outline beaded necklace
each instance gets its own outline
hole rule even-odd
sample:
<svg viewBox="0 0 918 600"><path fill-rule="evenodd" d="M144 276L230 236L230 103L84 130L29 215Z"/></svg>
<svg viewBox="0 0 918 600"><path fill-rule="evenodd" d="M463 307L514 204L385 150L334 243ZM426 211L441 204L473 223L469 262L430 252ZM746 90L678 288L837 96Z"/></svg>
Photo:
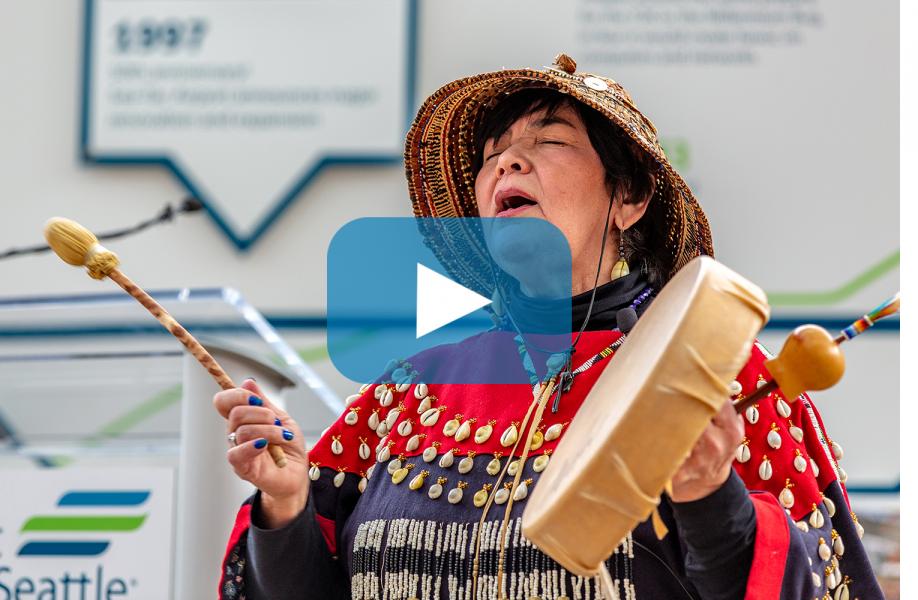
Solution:
<svg viewBox="0 0 918 600"><path fill-rule="evenodd" d="M552 412L557 413L562 393L569 391L575 376L586 371L602 360L612 355L624 341L624 336L618 338L608 346L601 350L575 370L571 370L571 360L576 346L576 342L565 352L551 355L546 362L548 371L544 380L540 379L521 333L517 333L514 339L524 367L529 377L530 384L536 389L544 381L558 374L558 382L557 391L552 406ZM654 291L652 287L648 286L635 298L627 308L634 310L649 298ZM557 364L559 360L564 360L564 365L559 368Z"/></svg>

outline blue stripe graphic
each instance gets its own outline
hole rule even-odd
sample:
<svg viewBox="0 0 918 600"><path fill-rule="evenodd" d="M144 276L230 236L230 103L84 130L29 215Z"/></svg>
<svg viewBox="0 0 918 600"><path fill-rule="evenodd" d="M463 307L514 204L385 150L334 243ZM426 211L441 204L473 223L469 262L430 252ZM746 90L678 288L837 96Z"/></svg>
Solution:
<svg viewBox="0 0 918 600"><path fill-rule="evenodd" d="M108 547L110 542L106 541L99 542L95 541L84 542L80 541L43 541L39 542L28 542L21 547L17 556L97 556L103 553Z"/></svg>
<svg viewBox="0 0 918 600"><path fill-rule="evenodd" d="M150 496L150 491L108 491L100 490L98 491L74 491L65 493L58 502L58 506L77 506L81 507L94 506L137 506L144 503Z"/></svg>

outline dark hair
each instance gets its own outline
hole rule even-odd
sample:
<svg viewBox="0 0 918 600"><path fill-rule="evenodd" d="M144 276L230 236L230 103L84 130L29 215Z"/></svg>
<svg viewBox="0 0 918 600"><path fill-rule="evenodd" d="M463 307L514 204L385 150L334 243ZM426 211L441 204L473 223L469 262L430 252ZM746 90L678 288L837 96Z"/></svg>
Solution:
<svg viewBox="0 0 918 600"><path fill-rule="evenodd" d="M623 189L625 203L631 203L649 196L653 191L657 162L641 149L616 125L596 110L558 91L541 88L529 88L509 95L493 108L482 112L476 127L475 152L473 164L474 174L479 171L483 163L483 150L487 140L500 138L519 118L544 109L549 117L564 107L571 107L577 112L584 124L592 146L599 156L606 173L606 183L611 190ZM644 270L649 283L659 290L668 279L671 258L667 243L665 217L663 203L651 199L646 212L640 220L626 232L624 243L625 257L632 269L640 268Z"/></svg>

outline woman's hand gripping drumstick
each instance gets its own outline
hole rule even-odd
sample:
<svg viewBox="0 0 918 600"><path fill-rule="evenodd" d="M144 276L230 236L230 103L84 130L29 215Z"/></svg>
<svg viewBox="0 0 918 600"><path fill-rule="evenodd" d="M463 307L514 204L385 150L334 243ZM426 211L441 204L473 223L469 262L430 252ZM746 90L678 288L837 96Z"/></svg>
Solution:
<svg viewBox="0 0 918 600"><path fill-rule="evenodd" d="M788 338L778 356L766 362L765 366L773 377L753 393L732 403L725 403L696 443L691 453L672 480L672 499L677 502L685 502L702 498L717 490L729 476L736 448L743 438L744 423L740 415L746 408L779 388L788 401L794 401L802 392L823 390L835 385L844 373L845 362L839 346L872 326L880 319L898 313L900 305L899 294L891 298L847 327L834 338L823 328L813 325L800 326Z"/></svg>
<svg viewBox="0 0 918 600"><path fill-rule="evenodd" d="M196 360L205 368L222 389L227 390L237 387L206 349L157 302L118 269L119 262L116 255L99 244L98 240L94 234L76 222L63 218L52 218L45 226L45 236L48 243L58 256L67 263L76 266L85 266L90 276L96 279L110 278L148 310L157 320L185 346ZM284 452L281 448L271 445L268 449L277 467L285 467L287 459Z"/></svg>
<svg viewBox="0 0 918 600"><path fill-rule="evenodd" d="M282 527L295 518L305 507L309 491L308 458L302 433L296 422L284 411L270 402L258 387L254 380L248 379L243 382L241 387L218 392L213 399L215 408L227 421L226 430L234 445L226 455L237 476L255 485L262 492L260 516L265 521L259 525L269 528ZM276 469L263 449L267 443L276 448L282 448L290 463L286 469Z"/></svg>

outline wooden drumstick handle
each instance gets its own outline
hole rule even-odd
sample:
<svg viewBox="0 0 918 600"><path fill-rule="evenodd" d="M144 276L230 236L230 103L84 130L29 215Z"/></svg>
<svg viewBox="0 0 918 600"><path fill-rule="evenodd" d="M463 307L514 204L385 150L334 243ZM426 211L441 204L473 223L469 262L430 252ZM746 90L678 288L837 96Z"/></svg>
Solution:
<svg viewBox="0 0 918 600"><path fill-rule="evenodd" d="M83 226L69 219L55 218L49 221L45 228L45 236L49 244L58 256L68 264L87 267L90 276L96 279L108 277L116 283L143 306L175 337L185 346L196 360L203 366L223 390L238 387L213 357L195 338L156 301L117 268L119 263L117 256L100 245L95 235ZM269 445L269 452L276 465L282 468L287 464L286 456L282 449L275 445Z"/></svg>
<svg viewBox="0 0 918 600"><path fill-rule="evenodd" d="M199 343L197 339L176 320L157 302L153 298L118 269L114 267L108 274L109 278L116 283L143 306L177 339L186 347L191 354L208 372L221 388L225 390L237 387L233 381L208 351ZM271 444L268 449L277 467L286 467L286 455L279 446Z"/></svg>
<svg viewBox="0 0 918 600"><path fill-rule="evenodd" d="M733 402L735 408L739 413L780 387L787 401L794 402L804 391L819 391L835 385L844 373L845 362L839 346L871 327L879 320L898 313L900 309L900 297L899 292L841 331L834 339L823 328L813 325L801 326L792 332L778 356L764 363L773 378L749 396Z"/></svg>
<svg viewBox="0 0 918 600"><path fill-rule="evenodd" d="M819 391L834 386L841 378L845 369L845 360L837 342L824 328L814 325L806 325L796 328L787 339L778 356L763 363L773 379L747 397L733 404L739 412L779 388L787 401L794 402L804 391Z"/></svg>

